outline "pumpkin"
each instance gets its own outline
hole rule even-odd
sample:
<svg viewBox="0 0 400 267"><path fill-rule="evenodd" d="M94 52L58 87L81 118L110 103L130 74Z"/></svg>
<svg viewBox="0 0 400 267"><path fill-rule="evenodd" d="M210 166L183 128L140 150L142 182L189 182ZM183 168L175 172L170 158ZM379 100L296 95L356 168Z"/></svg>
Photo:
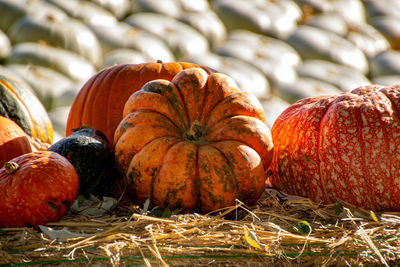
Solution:
<svg viewBox="0 0 400 267"><path fill-rule="evenodd" d="M339 36L333 32L319 28L307 25L300 25L284 40L290 45L296 49L298 53L302 56L303 60L317 59L326 60L355 69L363 74L367 74L369 70L368 60L362 50L344 37Z"/></svg>
<svg viewBox="0 0 400 267"><path fill-rule="evenodd" d="M114 154L111 145L104 134L96 129L88 128L79 129L69 136L58 141L47 150L56 152L65 157L71 162L78 174L80 187L79 188L79 194L89 198L91 194L98 197L103 196L111 196L117 179L121 178L121 175L115 167L114 169Z"/></svg>
<svg viewBox="0 0 400 267"><path fill-rule="evenodd" d="M30 144L29 137L16 123L6 117L0 116L0 166L2 166L9 160L26 153L32 152L32 148Z"/></svg>
<svg viewBox="0 0 400 267"><path fill-rule="evenodd" d="M74 54L80 55L90 62L97 66L101 63L102 57L102 52L100 42L86 24L75 19L65 16L53 16L51 13L46 16L33 15L27 15L22 17L13 24L7 32L9 37L13 44L30 42L34 43L39 42L44 42L53 47L65 49ZM54 7L55 5L48 3Z"/></svg>
<svg viewBox="0 0 400 267"><path fill-rule="evenodd" d="M4 167L0 169L0 192L1 196L0 203L0 227L14 227L35 226L44 225L49 222L57 221L67 212L77 196L79 184L79 178L72 164L66 159L57 153L49 151L36 151L19 156L6 163Z"/></svg>
<svg viewBox="0 0 400 267"><path fill-rule="evenodd" d="M71 107L66 126L66 136L70 135L74 131L71 131L84 125L88 125L104 133L110 142L114 140L114 133L117 126L122 119L122 114L125 102L131 94L138 90L147 82L158 78L170 80L179 72L183 69L193 67L199 67L199 65L183 62L173 62L169 63L155 63L123 64L117 65L104 69L93 76L85 83L74 100Z"/></svg>
<svg viewBox="0 0 400 267"><path fill-rule="evenodd" d="M61 48L50 46L45 43L39 42L40 43L27 42L14 44L12 53L6 60L8 64L30 64L50 68L66 76L74 81L83 83L93 75L95 74L95 66L82 56L74 52Z"/></svg>
<svg viewBox="0 0 400 267"><path fill-rule="evenodd" d="M155 206L160 208L181 209L188 212L196 211L204 213L235 204L235 199L239 199L249 205L254 204L264 190L265 182L265 169L269 165L273 150L269 128L265 124L265 115L261 105L255 96L239 90L232 78L220 73L208 74L200 68L190 68L180 72L171 81L159 79L146 83L141 89L130 96L124 107L123 118L115 132L114 139L116 161L126 179L129 197L135 202L142 203L147 199Z"/></svg>
<svg viewBox="0 0 400 267"><path fill-rule="evenodd" d="M35 94L47 111L49 111L57 107L57 103L62 99L63 95L69 93L67 92L72 91L73 83L74 82L64 75L50 68L31 64L7 64L6 67L12 71L16 72L20 77L24 77L24 81L29 84ZM81 88L76 86L76 93ZM72 103L73 99L68 103L68 105Z"/></svg>
<svg viewBox="0 0 400 267"><path fill-rule="evenodd" d="M137 13L133 13L123 20L134 27L150 33L164 40L175 56L178 60L188 56L196 55L205 53L210 50L209 44L205 36L204 36L194 28L170 16L154 13L141 12Z"/></svg>
<svg viewBox="0 0 400 267"><path fill-rule="evenodd" d="M301 57L294 48L286 43L282 40L274 38L248 31L238 29L229 32L228 39L222 44L216 47L215 51L218 55L233 57L252 65L260 70L270 82L273 88L277 85L284 83L290 83L295 81L296 77L296 68L302 61Z"/></svg>
<svg viewBox="0 0 400 267"><path fill-rule="evenodd" d="M17 81L7 76L0 75L0 115L8 118L12 120L16 123L31 137L30 140L35 149L40 150L46 150L53 142L53 127L46 110L38 99L32 92Z"/></svg>
<svg viewBox="0 0 400 267"><path fill-rule="evenodd" d="M367 209L379 210L400 210L400 147L400 126L399 122L400 98L400 86L394 86L388 87L376 85L358 87L350 92L337 95L311 97L300 100L289 107L277 118L271 130L274 147L274 154L270 169L272 175L267 182L273 186L287 193L309 198L317 202L332 203L342 200Z"/></svg>

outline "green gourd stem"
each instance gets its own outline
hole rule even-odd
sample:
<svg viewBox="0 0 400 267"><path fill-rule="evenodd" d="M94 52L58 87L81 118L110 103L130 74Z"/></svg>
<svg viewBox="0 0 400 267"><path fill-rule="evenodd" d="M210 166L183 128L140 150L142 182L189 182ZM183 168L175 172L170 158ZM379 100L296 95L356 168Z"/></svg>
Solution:
<svg viewBox="0 0 400 267"><path fill-rule="evenodd" d="M203 136L203 125L197 120L195 120L190 126L190 127L186 133L185 132L185 137L187 140L194 141L201 141L201 139Z"/></svg>

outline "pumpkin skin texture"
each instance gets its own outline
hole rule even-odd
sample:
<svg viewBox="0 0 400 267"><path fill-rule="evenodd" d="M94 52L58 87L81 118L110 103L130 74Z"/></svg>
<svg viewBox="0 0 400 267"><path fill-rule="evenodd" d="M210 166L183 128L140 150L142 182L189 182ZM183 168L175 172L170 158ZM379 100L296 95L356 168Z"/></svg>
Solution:
<svg viewBox="0 0 400 267"><path fill-rule="evenodd" d="M4 166L6 162L16 157L26 153L32 152L32 148L29 139L29 137L16 123L9 119L2 116L0 116L0 166Z"/></svg>
<svg viewBox="0 0 400 267"><path fill-rule="evenodd" d="M17 157L6 163L4 168L0 169L0 192L1 196L0 203L0 227L19 227L44 225L49 222L53 222L57 221L67 212L77 196L79 185L79 178L72 164L65 158L57 153L49 151L35 151Z"/></svg>
<svg viewBox="0 0 400 267"><path fill-rule="evenodd" d="M70 135L73 129L79 128L84 125L88 125L104 133L110 141L114 140L113 136L116 128L122 119L122 114L125 102L131 94L137 91L147 82L156 79L163 79L170 80L179 72L184 69L192 67L200 67L194 63L176 62L169 63L152 63L130 64L121 64L110 67L103 70L91 77L83 86L74 100L72 104L66 126L66 136ZM205 68L209 73L212 70Z"/></svg>
<svg viewBox="0 0 400 267"><path fill-rule="evenodd" d="M79 194L89 198L91 194L97 197L106 196L111 196L116 182L117 180L121 179L121 174L115 167L114 163L115 161L113 150L111 145L104 134L95 129L89 128L82 128L69 136L58 141L47 150L56 152L65 157L71 162L78 174L80 187L79 188Z"/></svg>
<svg viewBox="0 0 400 267"><path fill-rule="evenodd" d="M135 202L142 203L149 198L152 204L160 208L180 208L185 212L208 212L235 204L235 199L239 199L249 205L254 204L265 188L265 169L270 163L273 152L270 130L265 124L265 115L261 105L255 96L239 90L232 78L220 73L208 74L200 68L191 68L179 72L171 81L159 79L146 83L141 89L130 96L125 105L123 113L124 117L117 128L114 135L115 153L118 166L125 175L129 196Z"/></svg>
<svg viewBox="0 0 400 267"><path fill-rule="evenodd" d="M306 98L298 101L286 109L276 120L271 130L274 144L274 156L270 167L272 174L268 182L273 186L287 193L298 195L309 198L317 202L332 203L342 200L364 208L380 211L387 211L400 210L400 147L400 123L399 119L400 103L400 86L387 87L374 85L357 88L348 93L337 95L314 97Z"/></svg>
<svg viewBox="0 0 400 267"><path fill-rule="evenodd" d="M36 150L46 150L53 142L53 127L50 118L49 118L46 110L36 96L32 94L32 92L17 81L7 76L0 75L0 115L9 118L19 125L31 138L30 139L31 143Z"/></svg>

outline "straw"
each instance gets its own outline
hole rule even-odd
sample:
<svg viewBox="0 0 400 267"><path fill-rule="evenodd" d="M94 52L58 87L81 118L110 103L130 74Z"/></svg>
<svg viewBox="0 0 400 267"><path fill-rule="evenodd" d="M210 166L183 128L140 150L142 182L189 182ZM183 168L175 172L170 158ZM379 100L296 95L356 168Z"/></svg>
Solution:
<svg viewBox="0 0 400 267"><path fill-rule="evenodd" d="M291 266L383 265L387 266L400 264L400 214L395 212L374 213L343 202L328 205L324 205L300 198L282 200L282 196L273 191L267 191L254 206L249 207L239 201L233 206L204 215L194 213L173 215L168 218L160 218L151 216L147 213L132 212L132 209L120 206L101 216L74 214L70 212L63 217L61 221L47 224L55 231L71 232L72 238L52 240L39 229L29 228L0 228L0 264L9 265L87 266L93 264L108 266L187 266L208 266L212 265L231 266L264 266L268 265Z"/></svg>

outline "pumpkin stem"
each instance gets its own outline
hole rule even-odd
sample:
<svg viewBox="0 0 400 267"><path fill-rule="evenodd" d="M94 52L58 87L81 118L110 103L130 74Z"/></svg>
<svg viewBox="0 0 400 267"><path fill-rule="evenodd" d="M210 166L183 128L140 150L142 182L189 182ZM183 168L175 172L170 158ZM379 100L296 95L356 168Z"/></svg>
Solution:
<svg viewBox="0 0 400 267"><path fill-rule="evenodd" d="M9 161L10 162L6 162L4 166L7 174L11 174L17 171L20 167L17 163Z"/></svg>
<svg viewBox="0 0 400 267"><path fill-rule="evenodd" d="M200 139L203 135L203 127L201 123L197 120L195 120L190 126L190 127L185 134L185 138L188 140L193 141L200 141Z"/></svg>
<svg viewBox="0 0 400 267"><path fill-rule="evenodd" d="M162 60L159 59L155 62L158 63L163 63Z"/></svg>

